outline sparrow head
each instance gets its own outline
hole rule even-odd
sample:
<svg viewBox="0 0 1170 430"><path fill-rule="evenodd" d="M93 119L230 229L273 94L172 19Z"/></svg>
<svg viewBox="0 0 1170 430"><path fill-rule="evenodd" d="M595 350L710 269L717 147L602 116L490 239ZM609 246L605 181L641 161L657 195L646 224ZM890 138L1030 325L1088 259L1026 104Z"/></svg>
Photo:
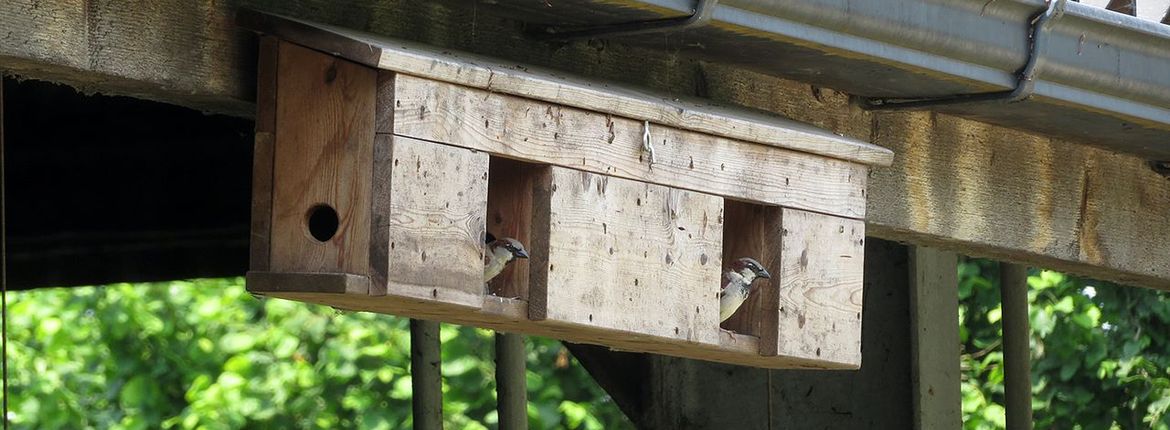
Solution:
<svg viewBox="0 0 1170 430"><path fill-rule="evenodd" d="M771 277L768 271L757 261L751 258L745 257L736 260L732 265L732 269L740 273L746 279L750 281L758 277L759 278L769 279Z"/></svg>
<svg viewBox="0 0 1170 430"><path fill-rule="evenodd" d="M520 242L511 238L505 238L501 239L497 239L491 242L489 246L493 251L495 250L502 249L510 252L513 257L520 258L529 258L529 255Z"/></svg>

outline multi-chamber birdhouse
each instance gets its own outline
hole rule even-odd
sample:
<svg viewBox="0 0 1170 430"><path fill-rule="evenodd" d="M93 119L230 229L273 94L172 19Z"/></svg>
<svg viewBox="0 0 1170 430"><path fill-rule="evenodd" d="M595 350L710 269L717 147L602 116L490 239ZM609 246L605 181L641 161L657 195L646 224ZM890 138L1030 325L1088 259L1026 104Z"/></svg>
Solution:
<svg viewBox="0 0 1170 430"><path fill-rule="evenodd" d="M241 12L240 21L263 34L260 49L251 265L246 284L253 293L350 309L467 324L637 351L772 368L854 368L859 367L867 169L892 161L888 150L773 116L662 97L350 31L252 12ZM721 324L718 295L728 263L740 257L754 257L771 273L731 318ZM483 282L486 233L518 239L531 257L517 260L489 283Z"/></svg>

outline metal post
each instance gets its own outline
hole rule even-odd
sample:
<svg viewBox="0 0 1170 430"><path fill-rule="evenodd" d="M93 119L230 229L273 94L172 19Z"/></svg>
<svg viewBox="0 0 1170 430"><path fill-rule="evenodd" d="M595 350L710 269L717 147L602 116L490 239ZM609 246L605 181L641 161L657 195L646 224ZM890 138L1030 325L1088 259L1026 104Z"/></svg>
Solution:
<svg viewBox="0 0 1170 430"><path fill-rule="evenodd" d="M1006 424L1007 430L1027 430L1032 428L1032 422L1030 364L1030 335L1028 303L1027 266L1005 263L1000 263L1000 270L1004 356Z"/></svg>
<svg viewBox="0 0 1170 430"><path fill-rule="evenodd" d="M497 402L499 429L512 429L524 430L528 428L527 409L526 376L526 350L523 336L518 334L503 333L497 332L495 336L496 364Z"/></svg>
<svg viewBox="0 0 1170 430"><path fill-rule="evenodd" d="M442 391L440 343L440 328L437 322L411 319L410 323L411 337L411 359L413 428L417 430L442 430Z"/></svg>

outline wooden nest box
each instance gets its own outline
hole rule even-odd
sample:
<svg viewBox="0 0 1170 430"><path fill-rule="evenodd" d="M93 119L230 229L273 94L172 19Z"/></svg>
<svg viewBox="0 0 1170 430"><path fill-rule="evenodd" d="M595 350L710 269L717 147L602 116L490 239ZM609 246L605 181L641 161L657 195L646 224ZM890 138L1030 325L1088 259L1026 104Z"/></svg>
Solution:
<svg viewBox="0 0 1170 430"><path fill-rule="evenodd" d="M638 351L762 367L848 369L859 367L867 168L891 162L890 151L777 117L657 96L345 30L246 11L238 19L261 34L251 264L246 286L254 293L357 310L460 323ZM773 274L720 329L718 296L725 264L738 257L754 257ZM515 261L486 288L483 281L485 231L520 240L532 258Z"/></svg>

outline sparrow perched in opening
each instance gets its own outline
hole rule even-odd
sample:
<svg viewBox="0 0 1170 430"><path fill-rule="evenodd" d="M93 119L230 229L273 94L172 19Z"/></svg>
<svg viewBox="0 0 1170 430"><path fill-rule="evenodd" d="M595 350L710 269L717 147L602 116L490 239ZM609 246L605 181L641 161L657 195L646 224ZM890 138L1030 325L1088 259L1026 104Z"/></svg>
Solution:
<svg viewBox="0 0 1170 430"><path fill-rule="evenodd" d="M734 261L730 269L724 273L725 282L719 294L720 302L720 322L725 321L732 316L748 297L753 290L752 285L757 278L770 279L770 274L754 259L745 257Z"/></svg>
<svg viewBox="0 0 1170 430"><path fill-rule="evenodd" d="M491 233L486 233L485 242L487 245L487 251L485 255L484 282L488 282L504 270L507 264L516 258L528 258L529 255L520 242L511 238L496 239Z"/></svg>

